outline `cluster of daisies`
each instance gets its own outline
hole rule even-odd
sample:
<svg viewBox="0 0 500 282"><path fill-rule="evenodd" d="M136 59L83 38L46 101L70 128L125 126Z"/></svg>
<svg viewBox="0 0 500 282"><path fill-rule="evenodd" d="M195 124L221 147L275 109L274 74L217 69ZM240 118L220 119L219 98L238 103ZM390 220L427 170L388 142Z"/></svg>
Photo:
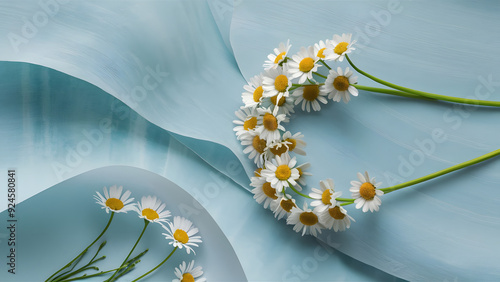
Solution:
<svg viewBox="0 0 500 282"><path fill-rule="evenodd" d="M343 61L346 55L355 50L351 34L333 35L333 40L320 41L312 46L302 47L298 53L290 56L290 42L282 43L269 54L264 64L264 72L251 78L249 83L244 86L242 97L244 105L235 113L238 119L234 121L234 130L243 147L243 151L256 165L255 176L250 180L255 201L274 212L275 217L279 219L286 218L287 224L293 225L295 231L316 236L325 228L340 232L350 227L350 222L354 220L347 213L343 206L355 203L357 208L364 211L378 211L383 191L376 188L382 183L376 183L374 178L370 178L368 173L358 173L358 180L351 182L352 199L340 198L342 192L335 192L334 183L331 179L320 182L320 189L312 188L312 192L308 195L301 193L303 187L306 183L305 179L310 173L306 171L310 166L309 162L298 165L294 154L305 155L303 136L300 132L293 134L285 129L284 124L288 123L296 105L301 104L302 111L321 111L321 104L327 104L328 100L349 102L351 96L358 96L358 90L352 85L357 83L357 78L349 68L332 69L326 61ZM297 195L313 200L309 205L305 200L301 208L292 195ZM330 70L326 76L317 72L323 66Z"/></svg>

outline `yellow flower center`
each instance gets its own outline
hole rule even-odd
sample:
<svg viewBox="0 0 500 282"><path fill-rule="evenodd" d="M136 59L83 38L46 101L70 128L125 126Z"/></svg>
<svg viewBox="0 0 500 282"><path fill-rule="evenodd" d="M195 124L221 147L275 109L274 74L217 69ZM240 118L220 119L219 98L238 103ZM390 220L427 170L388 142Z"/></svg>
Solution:
<svg viewBox="0 0 500 282"><path fill-rule="evenodd" d="M124 206L123 202L120 200L116 198L110 198L106 200L106 206L113 210L119 210L123 208Z"/></svg>
<svg viewBox="0 0 500 282"><path fill-rule="evenodd" d="M262 139L261 140L259 136L255 136L253 139L252 145L257 152L261 154L263 153L265 148L266 148L266 140Z"/></svg>
<svg viewBox="0 0 500 282"><path fill-rule="evenodd" d="M262 188L265 195L270 198L274 199L274 200L278 198L276 195L276 189L272 188L270 183L269 182L265 182L267 183L264 183Z"/></svg>
<svg viewBox="0 0 500 282"><path fill-rule="evenodd" d="M283 95L277 103L277 96L279 95L275 95L270 98L272 103L275 105L278 105L280 108L286 101L286 99Z"/></svg>
<svg viewBox="0 0 500 282"><path fill-rule="evenodd" d="M334 52L339 55L341 55L345 52L347 51L347 46L348 48L349 43L345 42L342 42L338 44L337 45L334 49Z"/></svg>
<svg viewBox="0 0 500 282"><path fill-rule="evenodd" d="M195 281L193 275L189 273L184 273L182 276L181 282L193 282Z"/></svg>
<svg viewBox="0 0 500 282"><path fill-rule="evenodd" d="M278 129L278 124L277 120L275 116L269 113L265 113L263 117L263 127L269 131L274 131Z"/></svg>
<svg viewBox="0 0 500 282"><path fill-rule="evenodd" d="M276 57L274 61L275 64L278 64L283 58L286 54L286 52L283 52L278 55Z"/></svg>
<svg viewBox="0 0 500 282"><path fill-rule="evenodd" d="M270 150L274 155L281 156L281 154L285 153L287 151L287 147L286 146L282 144L281 146L277 145L273 147L270 148Z"/></svg>
<svg viewBox="0 0 500 282"><path fill-rule="evenodd" d="M329 213L331 217L337 220L342 220L345 216L346 215L342 213L339 206L335 206L335 207L328 210Z"/></svg>
<svg viewBox="0 0 500 282"><path fill-rule="evenodd" d="M177 229L174 233L174 239L183 244L185 244L189 241L189 237L185 231L180 229Z"/></svg>
<svg viewBox="0 0 500 282"><path fill-rule="evenodd" d="M359 194L366 200L372 200L376 194L375 188L373 184L369 182L364 182L360 187Z"/></svg>
<svg viewBox="0 0 500 282"><path fill-rule="evenodd" d="M255 177L260 177L261 176L260 172L261 174L262 168L257 168L254 173Z"/></svg>
<svg viewBox="0 0 500 282"><path fill-rule="evenodd" d="M283 75L278 75L275 80L274 85L275 85L275 89L279 92L285 92L288 86L288 80L287 76Z"/></svg>
<svg viewBox="0 0 500 282"><path fill-rule="evenodd" d="M252 117L248 119L243 123L244 130L248 130L253 129L256 127L257 123L257 117Z"/></svg>
<svg viewBox="0 0 500 282"><path fill-rule="evenodd" d="M142 210L142 216L146 217L147 219L152 221L153 220L158 219L159 217L158 213L155 210L148 208Z"/></svg>
<svg viewBox="0 0 500 282"><path fill-rule="evenodd" d="M282 209L289 213L293 207L296 207L295 203L290 199L282 199L280 202L280 207L281 205Z"/></svg>
<svg viewBox="0 0 500 282"><path fill-rule="evenodd" d="M254 102L259 102L263 94L263 90L262 86L258 86L260 87L257 87L253 93L253 98Z"/></svg>
<svg viewBox="0 0 500 282"><path fill-rule="evenodd" d="M306 85L308 86L304 86L303 93L303 98L308 101L314 101L319 95L319 86L317 85Z"/></svg>
<svg viewBox="0 0 500 282"><path fill-rule="evenodd" d="M301 223L305 225L310 226L314 225L318 223L318 216L312 212L303 212L302 214L301 212L299 219Z"/></svg>
<svg viewBox="0 0 500 282"><path fill-rule="evenodd" d="M327 48L323 48L319 50L317 54L317 57L319 57L323 59L324 57L325 59L325 55L323 53L326 49Z"/></svg>
<svg viewBox="0 0 500 282"><path fill-rule="evenodd" d="M338 76L334 79L333 84L334 88L339 91L345 91L348 89L349 85L349 81L347 77L343 76Z"/></svg>
<svg viewBox="0 0 500 282"><path fill-rule="evenodd" d="M288 147L290 151L293 151L296 146L296 140L294 139L289 138L289 139L284 140L288 142L289 142Z"/></svg>
<svg viewBox="0 0 500 282"><path fill-rule="evenodd" d="M332 193L331 193L330 189L328 189L324 191L322 195L322 199L321 199L323 204L328 205L332 204L331 203L331 197Z"/></svg>
<svg viewBox="0 0 500 282"><path fill-rule="evenodd" d="M303 173L301 168L297 167L297 169L299 173L299 178L303 176L302 175Z"/></svg>
<svg viewBox="0 0 500 282"><path fill-rule="evenodd" d="M302 72L309 72L314 66L314 62L313 58L308 57L303 59L302 59L300 63L299 64L299 70Z"/></svg>
<svg viewBox="0 0 500 282"><path fill-rule="evenodd" d="M281 165L277 167L275 174L278 179L284 181L284 180L288 180L291 175L291 169L287 166L289 165Z"/></svg>

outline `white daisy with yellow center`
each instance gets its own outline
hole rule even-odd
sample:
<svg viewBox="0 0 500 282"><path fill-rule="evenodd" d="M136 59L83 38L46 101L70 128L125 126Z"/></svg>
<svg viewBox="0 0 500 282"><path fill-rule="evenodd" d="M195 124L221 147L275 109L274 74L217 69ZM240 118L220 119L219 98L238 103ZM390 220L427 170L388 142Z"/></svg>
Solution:
<svg viewBox="0 0 500 282"><path fill-rule="evenodd" d="M290 185L297 185L296 181L299 177L299 172L295 166L297 162L295 157L291 158L289 154L285 153L280 156L276 156L272 161L265 161L265 169L261 170L261 175L266 178L266 181L270 182L272 187L276 189L281 194L284 188Z"/></svg>
<svg viewBox="0 0 500 282"><path fill-rule="evenodd" d="M259 106L262 101L263 93L264 91L262 86L263 80L263 76L264 75L260 74L251 78L250 79L250 83L244 86L245 93L244 91L242 94L242 99L245 106L246 107L254 108Z"/></svg>
<svg viewBox="0 0 500 282"><path fill-rule="evenodd" d="M291 214L292 208L296 207L296 203L294 199L288 194L284 195L285 194L280 194L278 198L271 203L271 210L273 210L275 218L279 220L284 217L286 217L286 218Z"/></svg>
<svg viewBox="0 0 500 282"><path fill-rule="evenodd" d="M319 59L316 55L314 51L314 46L309 46L308 48L302 47L298 54L292 56L292 61L287 62L288 68L289 73L292 78L299 78L298 84L304 83L308 79L312 79L313 72L316 72L321 65L317 64Z"/></svg>
<svg viewBox="0 0 500 282"><path fill-rule="evenodd" d="M277 96L278 102L283 96L288 98L289 94L289 89L292 85L292 80L286 67L282 68L276 69L271 69L267 71L263 75L263 82L262 86L264 91L263 94L264 97L270 97ZM280 97L276 95L281 94Z"/></svg>
<svg viewBox="0 0 500 282"><path fill-rule="evenodd" d="M306 146L306 142L301 139L305 136L299 132L292 135L290 131L286 131L282 136L280 141L276 141L268 145L266 150L267 158L265 159L270 159L275 156L280 156L285 153L293 152L305 156L306 152L302 149Z"/></svg>
<svg viewBox="0 0 500 282"><path fill-rule="evenodd" d="M364 175L358 172L357 176L358 176L359 181L350 181L352 186L349 191L352 193L352 198L355 199L356 208L358 209L362 208L362 212L367 212L369 209L372 213L374 211L378 211L381 204L381 199L378 197L383 196L384 192L375 188L380 186L382 182L376 183L374 178L371 179L366 171Z"/></svg>
<svg viewBox="0 0 500 282"><path fill-rule="evenodd" d="M275 69L281 66L280 65L285 59L291 47L290 42L290 40L287 40L286 44L282 42L282 43L279 44L278 48L274 48L274 51L273 49L274 54L272 54L272 53L267 56L268 60L267 59L263 65L263 67L266 69L264 70Z"/></svg>
<svg viewBox="0 0 500 282"><path fill-rule="evenodd" d="M336 60L342 62L346 54L348 54L352 52L352 51L356 49L352 47L356 42L355 40L352 40L352 34L342 34L341 36L337 35L334 35L332 40L331 43L333 45L333 49L329 49L325 50L325 55L332 59L332 60Z"/></svg>
<svg viewBox="0 0 500 282"><path fill-rule="evenodd" d="M261 107L264 108L269 108L273 111L272 112L274 115L281 114L289 115L294 112L294 104L295 98L291 96L286 97L282 94L284 93L280 93L276 95L271 97L266 97L262 99Z"/></svg>
<svg viewBox="0 0 500 282"><path fill-rule="evenodd" d="M312 84L314 85L308 85L299 88L294 91L292 95L295 99L295 105L302 103L301 109L304 111L310 112L311 108L315 111L320 111L321 109L320 102L327 105L327 101L326 96L329 94L323 90L325 89L318 85Z"/></svg>
<svg viewBox="0 0 500 282"><path fill-rule="evenodd" d="M248 154L248 158L253 160L257 167L262 167L264 163L264 154L267 147L267 141L257 132L251 132L250 134L245 136L241 138L241 142L242 146L246 146L242 153Z"/></svg>
<svg viewBox="0 0 500 282"><path fill-rule="evenodd" d="M311 167L311 164L309 163L305 163L295 167L298 169L299 173L299 178L297 181L299 185L296 186L301 188L300 185L304 185L303 186L307 185L306 177L311 176L313 175L311 173L306 171L307 170Z"/></svg>
<svg viewBox="0 0 500 282"><path fill-rule="evenodd" d="M270 182L267 182L264 177L252 177L250 186L255 187L251 192L255 195L253 197L259 204L263 204L263 208L269 208L272 201L278 199L278 197L276 189L272 187Z"/></svg>
<svg viewBox="0 0 500 282"><path fill-rule="evenodd" d="M287 224L294 225L293 230L297 232L302 232L302 236L310 234L314 236L321 234L321 229L324 228L319 221L319 217L317 213L312 210L308 208L307 202L304 202L303 209L296 207L292 208L291 213L287 219Z"/></svg>
<svg viewBox="0 0 500 282"><path fill-rule="evenodd" d="M320 223L328 229L332 229L336 232L340 231L344 231L350 227L351 220L356 221L352 217L348 215L346 210L338 203L334 206L329 208L321 213L319 216Z"/></svg>
<svg viewBox="0 0 500 282"><path fill-rule="evenodd" d="M312 188L313 192L308 195L316 201L311 201L311 206L315 207L316 212L320 213L336 205L336 198L341 196L342 192L335 192L334 187L334 183L332 179L328 179L325 181L320 181L320 189Z"/></svg>
<svg viewBox="0 0 500 282"><path fill-rule="evenodd" d="M175 268L174 273L176 275L177 279L173 279L172 282L205 282L207 278L201 278L199 277L203 275L202 267L200 266L194 267L194 260L193 260L188 264L186 266L186 262L184 261L177 267Z"/></svg>
<svg viewBox="0 0 500 282"><path fill-rule="evenodd" d="M324 60L324 61L331 60L332 60L332 55L327 53L329 52L326 50L333 50L334 47L330 40L326 40L324 43L321 39L318 43L315 43L314 48L314 52L318 58Z"/></svg>
<svg viewBox="0 0 500 282"><path fill-rule="evenodd" d="M171 216L171 212L165 209L166 205L159 200L156 196L143 196L140 203L138 202L134 209L139 215L139 217L152 222L167 222L167 218Z"/></svg>
<svg viewBox="0 0 500 282"><path fill-rule="evenodd" d="M200 246L196 243L201 243L202 241L200 236L194 236L198 233L198 229L193 226L191 221L185 218L179 216L175 216L173 222L167 222L168 226L162 225L167 232L168 233L162 233L167 240L171 240L170 244L180 249L185 248L188 255L192 250L194 254L195 253L192 247L196 247Z"/></svg>
<svg viewBox="0 0 500 282"><path fill-rule="evenodd" d="M285 114L280 114L274 115L269 108L267 109L262 109L257 109L259 114L258 123L259 124L255 130L259 134L261 139L265 139L267 144L271 144L272 142L280 140L281 136L280 131L285 131L284 126L280 123L288 121Z"/></svg>
<svg viewBox="0 0 500 282"><path fill-rule="evenodd" d="M344 103L348 103L350 99L350 94L354 96L358 96L358 90L353 86L351 86L357 82L357 76L353 76L353 72L347 67L344 72L339 66L336 71L332 69L329 73L325 82L325 84L321 87L324 92L329 94L328 98L334 100L332 101L338 102L342 99Z"/></svg>
<svg viewBox="0 0 500 282"><path fill-rule="evenodd" d="M103 196L98 192L94 197L97 203L101 205L103 209L105 209L108 214L111 209L112 212L121 213L121 212L126 213L126 212L134 209L135 204L131 203L135 198L129 198L132 193L128 190L122 195L123 186L110 186L109 193L106 187L103 188L104 196Z"/></svg>
<svg viewBox="0 0 500 282"><path fill-rule="evenodd" d="M235 114L239 120L233 120L233 123L237 125L232 129L234 130L238 140L240 140L246 136L251 135L252 131L253 133L257 127L259 114L255 108L243 108L235 112Z"/></svg>

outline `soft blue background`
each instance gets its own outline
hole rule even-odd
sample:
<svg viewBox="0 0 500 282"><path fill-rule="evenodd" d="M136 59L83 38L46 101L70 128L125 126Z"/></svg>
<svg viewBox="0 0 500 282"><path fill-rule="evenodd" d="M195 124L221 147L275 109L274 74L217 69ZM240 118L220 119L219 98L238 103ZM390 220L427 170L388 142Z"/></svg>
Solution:
<svg viewBox="0 0 500 282"><path fill-rule="evenodd" d="M17 168L20 175L18 200L23 200L63 180L94 168L115 164L124 164L146 169L167 177L198 198L204 196L192 189L190 181L202 181L205 170L196 171L183 154L175 164L165 161L174 152L192 149L198 162L206 161L217 172L234 180L229 187L245 196L249 206L233 205L232 212L253 206L263 216L258 223L249 219L238 224L237 212L227 217L229 196L214 197L207 203L217 203L217 211L207 208L232 243L250 280L280 279L291 264L300 264L315 249L298 244L308 239L300 238L286 246L295 246L294 262L274 260L268 254L278 251L251 252L247 244L230 235L256 229L248 226L289 229L251 201L247 175L254 169L232 134L233 112L241 105L240 94L245 80L261 71L261 65L266 56L279 42L292 39L292 54L301 47L331 37L333 33L352 32L360 43L352 58L362 69L389 81L420 89L458 97L468 97L476 92L489 94L487 99L500 101L498 3L490 1L235 1L234 6L228 1L205 1L95 2L59 4L59 11L16 52L6 36L10 33L22 34L23 17L30 18L42 9L36 1L23 1L22 5L5 1L0 2L0 35L0 60L28 62L52 68L66 74L26 64L4 62L1 66L1 125L2 131L1 152L3 169ZM349 212L357 221L347 233L325 234L323 239L345 254L398 277L410 280L498 280L499 245L495 243L500 230L498 160L491 161L384 197L381 211L376 214L361 214L350 207ZM386 186L415 178L498 149L498 110L429 102L362 92L348 104L328 104L320 113L296 114L287 128L303 132L308 143L306 160L312 163L309 185L315 187L320 179L334 178L338 189L348 195L349 182L355 178L356 172L367 170ZM67 159L69 152L90 141L86 136L109 119L115 129L110 133L101 132L103 136L79 162ZM328 261L328 267L321 267L316 279L325 278L326 273L337 273L339 279L358 279L361 272L375 273L373 269L351 268ZM144 96L132 96L150 73L152 68L162 73L157 85ZM421 154L418 144L430 139L437 129L448 136L444 143L435 143L428 155ZM251 271L260 261L275 263L264 264L270 271ZM271 232L269 244L282 244ZM55 169L59 163L67 166L63 174ZM360 84L376 85L367 79L359 78ZM330 271L331 264L340 268Z"/></svg>

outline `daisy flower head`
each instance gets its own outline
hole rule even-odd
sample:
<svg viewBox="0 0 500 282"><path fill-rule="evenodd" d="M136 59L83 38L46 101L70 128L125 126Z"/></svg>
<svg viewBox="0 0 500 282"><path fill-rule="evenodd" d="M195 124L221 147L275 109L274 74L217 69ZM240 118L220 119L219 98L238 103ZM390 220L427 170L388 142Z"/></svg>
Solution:
<svg viewBox="0 0 500 282"><path fill-rule="evenodd" d="M131 203L135 198L129 198L132 193L128 190L122 195L123 186L110 186L109 193L106 187L103 188L104 196L102 196L98 191L94 198L101 207L106 210L106 213L109 213L109 211L120 213L121 212L126 213L126 212L134 209L135 204Z"/></svg>
<svg viewBox="0 0 500 282"><path fill-rule="evenodd" d="M342 62L346 54L348 54L352 52L352 51L356 49L351 46L357 42L354 40L352 40L352 34L342 34L341 36L337 35L334 35L332 40L331 43L333 45L333 49L329 49L325 50L325 56L327 56L333 60L337 60L341 62Z"/></svg>
<svg viewBox="0 0 500 282"><path fill-rule="evenodd" d="M367 212L369 209L372 213L374 211L378 211L381 204L381 199L378 197L383 196L384 192L375 188L381 186L381 182L377 183L375 182L375 178L370 178L366 171L364 175L358 172L357 176L358 176L359 181L351 181L352 186L349 191L352 192L352 196L355 200L356 208L358 209L362 208L362 212Z"/></svg>
<svg viewBox="0 0 500 282"><path fill-rule="evenodd" d="M291 78L299 78L298 84L304 83L308 79L313 79L312 74L317 71L318 67L321 67L317 63L319 59L316 55L314 51L314 46L309 46L308 48L302 47L298 54L292 56L292 61L289 61L287 64L289 68L288 70Z"/></svg>
<svg viewBox="0 0 500 282"><path fill-rule="evenodd" d="M207 280L204 278L198 278L203 275L202 267L200 266L194 267L194 260L193 260L188 264L186 266L186 262L184 261L180 264L178 268L176 267L174 271L175 276L176 275L177 279L172 280L172 282L204 282Z"/></svg>
<svg viewBox="0 0 500 282"><path fill-rule="evenodd" d="M285 129L281 123L288 121L285 114L280 114L274 115L269 108L267 109L262 109L257 109L259 113L258 124L259 124L255 130L259 134L261 139L265 139L267 142L267 144L271 144L274 141L280 140L281 136L280 131L285 131Z"/></svg>
<svg viewBox="0 0 500 282"><path fill-rule="evenodd" d="M319 219L321 224L326 228L331 229L333 228L335 232L341 231L345 231L345 229L350 227L351 220L355 221L352 217L348 215L346 210L338 203L334 206L329 208L321 213L320 212Z"/></svg>
<svg viewBox="0 0 500 282"><path fill-rule="evenodd" d="M309 163L305 163L300 165L299 165L296 167L299 172L299 177L297 180L298 184L297 186L303 185L305 186L307 184L306 179L306 177L311 176L313 175L311 173L306 171L307 170L311 167L311 164Z"/></svg>
<svg viewBox="0 0 500 282"><path fill-rule="evenodd" d="M281 93L283 96L288 97L289 95L288 89L292 86L292 80L289 76L288 69L286 67L278 69L270 69L264 73L263 78L263 82L262 86L264 91L263 94L264 97L272 97L277 95Z"/></svg>
<svg viewBox="0 0 500 282"><path fill-rule="evenodd" d="M262 204L265 209L269 208L272 201L278 199L277 192L276 194L276 189L271 186L271 183L266 181L264 177L252 177L250 186L255 187L251 192L254 194L253 198L258 202L256 203Z"/></svg>
<svg viewBox="0 0 500 282"><path fill-rule="evenodd" d="M260 74L251 78L250 79L250 83L244 86L245 93L244 91L242 94L242 99L245 106L246 107L254 108L259 106L261 102L263 94L262 81L263 83L263 76L264 75Z"/></svg>
<svg viewBox="0 0 500 282"><path fill-rule="evenodd" d="M325 92L323 87L321 89L319 85L312 84L314 85L307 85L299 88L294 91L292 95L295 99L295 105L302 103L301 109L310 113L311 107L313 111L320 111L321 109L320 102L327 105L327 101L326 97L328 93Z"/></svg>
<svg viewBox="0 0 500 282"><path fill-rule="evenodd" d="M305 141L301 140L304 136L299 132L292 135L290 131L286 131L282 136L280 141L275 141L267 147L269 148L268 152L272 153L275 156L280 156L285 153L289 152L293 152L302 155L306 155L306 153L303 149L306 145Z"/></svg>
<svg viewBox="0 0 500 282"><path fill-rule="evenodd" d="M235 112L235 114L239 120L233 120L233 123L237 125L233 129L236 133L237 139L239 140L249 134L255 130L258 124L258 115L259 117L258 111L254 108L243 108Z"/></svg>
<svg viewBox="0 0 500 282"><path fill-rule="evenodd" d="M263 98L261 105L262 108L268 108L272 109L272 113L275 115L280 114L290 115L288 114L294 113L294 101L295 99L291 96L286 97L282 94L284 93L280 93L276 95L271 97L267 97Z"/></svg>
<svg viewBox="0 0 500 282"><path fill-rule="evenodd" d="M304 202L303 209L296 207L292 208L291 213L287 219L287 224L294 225L293 230L297 232L302 231L302 236L311 234L316 237L317 235L321 233L321 229L325 227L320 224L318 214L312 210L308 208L307 202Z"/></svg>
<svg viewBox="0 0 500 282"><path fill-rule="evenodd" d="M267 142L266 139L262 138L258 132L254 132L244 136L241 140L241 145L246 146L242 153L246 154L250 154L248 156L249 159L253 159L255 164L259 167L262 167L264 163L264 156L265 150L267 146Z"/></svg>
<svg viewBox="0 0 500 282"><path fill-rule="evenodd" d="M327 50L333 50L333 46L334 47L330 40L327 39L324 43L321 39L318 43L315 43L314 48L314 52L319 59L326 60L332 60L331 55L330 53L330 56L326 56L326 54L328 54Z"/></svg>
<svg viewBox="0 0 500 282"><path fill-rule="evenodd" d="M288 218L288 217L291 213L292 209L297 206L295 200L290 195L286 194L280 194L278 198L271 203L271 209L273 210L275 218L279 220L284 217Z"/></svg>
<svg viewBox="0 0 500 282"><path fill-rule="evenodd" d="M336 205L336 198L341 196L342 192L335 192L334 187L334 183L332 179L328 179L325 181L320 181L320 189L312 188L313 192L308 195L316 201L311 201L311 206L315 207L315 211L319 213L323 212L328 209Z"/></svg>
<svg viewBox="0 0 500 282"><path fill-rule="evenodd" d="M291 185L295 186L297 184L295 180L299 179L299 172L295 166L297 162L295 157L291 158L289 154L285 153L280 156L276 156L272 161L266 161L265 166L266 168L261 171L261 175L266 178L266 181L270 182L272 187L276 189L280 193L285 189L283 188Z"/></svg>
<svg viewBox="0 0 500 282"><path fill-rule="evenodd" d="M278 48L274 48L274 54L272 54L272 53L267 56L268 60L266 60L263 66L265 70L274 69L278 68L280 65L285 59L291 47L290 42L290 40L287 40L286 44L282 42L282 43L279 44Z"/></svg>
<svg viewBox="0 0 500 282"><path fill-rule="evenodd" d="M170 244L180 249L185 248L188 255L192 250L194 254L195 253L192 247L196 247L200 246L196 243L202 243L201 236L193 236L198 233L198 229L193 226L191 221L185 218L179 216L175 216L173 222L167 222L168 226L162 225L167 232L168 233L162 233L167 240L171 240Z"/></svg>
<svg viewBox="0 0 500 282"><path fill-rule="evenodd" d="M140 218L142 218L151 222L167 222L167 218L171 216L170 211L164 210L166 205L159 200L158 200L156 196L143 196L140 203L139 201L135 207L134 205L134 210L138 213Z"/></svg>
<svg viewBox="0 0 500 282"><path fill-rule="evenodd" d="M353 76L353 72L347 67L344 72L339 66L336 71L332 69L329 73L324 85L321 87L323 92L329 93L328 99L333 99L333 101L338 102L342 99L344 103L348 103L350 99L349 93L354 96L358 96L358 91L352 84L357 83L357 76Z"/></svg>

